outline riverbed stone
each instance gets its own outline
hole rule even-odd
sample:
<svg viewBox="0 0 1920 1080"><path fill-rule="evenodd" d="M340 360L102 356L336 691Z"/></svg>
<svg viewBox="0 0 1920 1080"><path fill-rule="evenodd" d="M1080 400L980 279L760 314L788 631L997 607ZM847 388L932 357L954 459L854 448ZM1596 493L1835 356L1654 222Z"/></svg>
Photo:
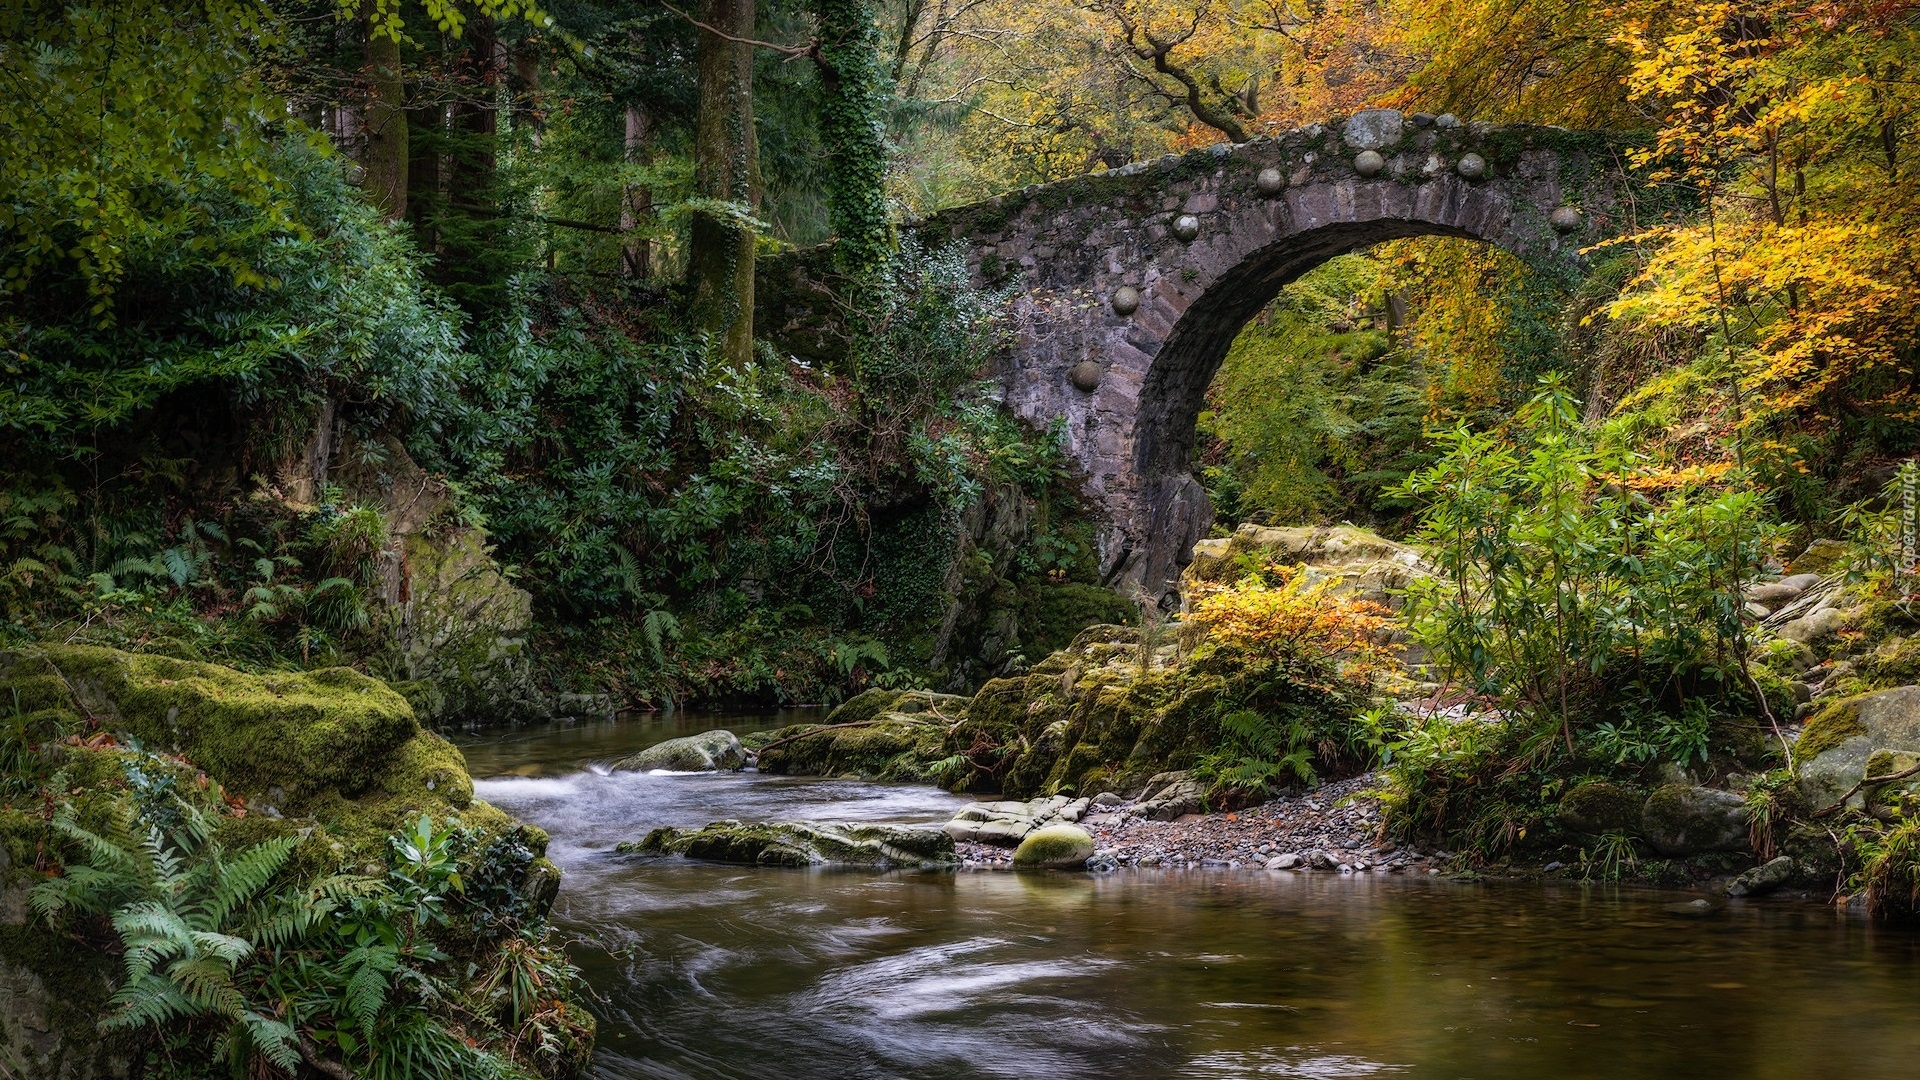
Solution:
<svg viewBox="0 0 1920 1080"><path fill-rule="evenodd" d="M1046 826L1080 821L1093 802L1089 799L1074 799L1064 796L1048 796L1025 801L1008 800L967 804L942 829L957 842L979 842L1008 847L1016 846L1029 834Z"/></svg>
<svg viewBox="0 0 1920 1080"><path fill-rule="evenodd" d="M612 767L616 771L667 771L676 772L739 771L746 764L746 757L739 740L731 731L716 729L694 735L666 740L616 762Z"/></svg>
<svg viewBox="0 0 1920 1080"><path fill-rule="evenodd" d="M1683 856L1715 851L1741 850L1748 846L1749 815L1744 798L1736 794L1708 787L1675 783L1660 787L1649 797L1642 813L1641 826L1643 838L1659 853L1669 856Z"/></svg>
<svg viewBox="0 0 1920 1080"><path fill-rule="evenodd" d="M1301 868L1304 861L1299 854L1290 852L1273 856L1265 864L1265 868L1269 870L1293 870Z"/></svg>
<svg viewBox="0 0 1920 1080"><path fill-rule="evenodd" d="M747 865L790 867L820 866L933 867L956 864L952 839L939 829L918 826L789 822L753 823L724 819L695 830L667 827L655 829L639 842L619 844L615 850L623 854L678 855L693 859Z"/></svg>
<svg viewBox="0 0 1920 1080"><path fill-rule="evenodd" d="M1050 825L1036 830L1023 839L1013 855L1013 865L1023 868L1051 868L1062 869L1083 867L1096 850L1095 840L1086 830L1074 825Z"/></svg>
<svg viewBox="0 0 1920 1080"><path fill-rule="evenodd" d="M1783 887L1793 879L1796 871L1794 861L1790 856L1780 855L1761 865L1745 871L1728 884L1726 891L1730 897L1762 896Z"/></svg>

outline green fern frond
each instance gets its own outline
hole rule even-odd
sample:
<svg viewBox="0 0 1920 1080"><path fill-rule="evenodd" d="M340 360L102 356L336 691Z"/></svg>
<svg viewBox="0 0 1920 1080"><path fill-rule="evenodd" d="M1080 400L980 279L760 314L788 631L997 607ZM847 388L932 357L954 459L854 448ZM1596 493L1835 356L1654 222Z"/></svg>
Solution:
<svg viewBox="0 0 1920 1080"><path fill-rule="evenodd" d="M292 1026L249 1009L240 1015L237 1023L245 1032L254 1048L276 1067L290 1074L297 1074L301 1060Z"/></svg>
<svg viewBox="0 0 1920 1080"><path fill-rule="evenodd" d="M110 1011L99 1023L103 1030L122 1030L148 1025L163 1026L170 1021L197 1015L200 1010L167 978L150 973L138 978L130 979L107 1001Z"/></svg>

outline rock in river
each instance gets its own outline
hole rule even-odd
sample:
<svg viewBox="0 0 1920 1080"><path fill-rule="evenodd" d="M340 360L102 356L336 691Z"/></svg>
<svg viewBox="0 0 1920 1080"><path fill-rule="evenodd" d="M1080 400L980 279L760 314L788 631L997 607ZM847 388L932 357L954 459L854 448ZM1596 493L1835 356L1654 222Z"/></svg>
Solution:
<svg viewBox="0 0 1920 1080"><path fill-rule="evenodd" d="M737 771L745 767L746 757L739 741L731 731L713 730L694 735L672 739L651 746L613 764L612 768L617 771L644 771L661 770L677 772L720 771Z"/></svg>
<svg viewBox="0 0 1920 1080"><path fill-rule="evenodd" d="M957 863L952 839L937 828L868 824L792 823L745 823L731 820L714 822L698 830L664 827L654 830L638 843L622 843L615 850L625 854L680 855L693 859L749 865L795 867L818 866L921 867L944 866Z"/></svg>
<svg viewBox="0 0 1920 1080"><path fill-rule="evenodd" d="M1760 896L1776 890L1790 882L1795 872L1794 860L1790 856L1781 855L1760 866L1754 867L1741 874L1727 886L1727 894L1733 897Z"/></svg>
<svg viewBox="0 0 1920 1080"><path fill-rule="evenodd" d="M1033 868L1081 868L1096 851L1095 839L1085 830L1073 825L1053 825L1036 830L1026 836L1014 853L1012 862L1016 867Z"/></svg>

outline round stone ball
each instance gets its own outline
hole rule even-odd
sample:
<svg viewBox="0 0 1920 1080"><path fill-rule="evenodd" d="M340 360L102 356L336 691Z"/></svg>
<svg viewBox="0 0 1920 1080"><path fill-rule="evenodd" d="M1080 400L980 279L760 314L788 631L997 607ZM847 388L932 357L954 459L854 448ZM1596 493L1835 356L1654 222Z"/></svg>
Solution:
<svg viewBox="0 0 1920 1080"><path fill-rule="evenodd" d="M1286 185L1284 176L1277 168L1270 167L1260 170L1256 177L1256 186L1263 195L1272 196L1280 194L1284 189Z"/></svg>
<svg viewBox="0 0 1920 1080"><path fill-rule="evenodd" d="M1139 291L1131 286L1122 286L1114 291L1110 298L1110 305L1115 314L1123 316L1131 315L1140 305L1142 297Z"/></svg>
<svg viewBox="0 0 1920 1080"><path fill-rule="evenodd" d="M1183 241L1193 241L1200 233L1200 222L1196 215L1188 214L1181 214L1172 222L1172 230L1174 235Z"/></svg>
<svg viewBox="0 0 1920 1080"><path fill-rule="evenodd" d="M1362 177L1373 177L1381 173L1386 168L1386 161L1380 153L1374 150L1364 150L1354 158L1354 168Z"/></svg>
<svg viewBox="0 0 1920 1080"><path fill-rule="evenodd" d="M1555 209L1549 217L1549 223L1556 230L1560 232L1570 232L1580 228L1583 222L1583 217L1579 209L1571 206L1562 206Z"/></svg>
<svg viewBox="0 0 1920 1080"><path fill-rule="evenodd" d="M1096 390L1101 380L1102 368L1097 362L1086 360L1075 364L1068 374L1073 387L1083 393L1091 393Z"/></svg>
<svg viewBox="0 0 1920 1080"><path fill-rule="evenodd" d="M1468 180L1480 180L1488 175L1488 164L1482 156L1474 153L1468 153L1461 158L1456 166L1457 173Z"/></svg>

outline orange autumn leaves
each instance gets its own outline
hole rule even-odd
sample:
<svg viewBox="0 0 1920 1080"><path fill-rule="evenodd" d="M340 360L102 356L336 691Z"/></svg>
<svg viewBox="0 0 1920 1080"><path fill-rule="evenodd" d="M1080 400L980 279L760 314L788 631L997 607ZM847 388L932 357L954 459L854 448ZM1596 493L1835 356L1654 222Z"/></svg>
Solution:
<svg viewBox="0 0 1920 1080"><path fill-rule="evenodd" d="M1394 624L1387 609L1376 603L1338 594L1325 582L1312 582L1299 568L1269 564L1263 574L1250 574L1235 585L1201 595L1193 603L1185 622L1203 630L1208 642L1265 655L1306 655L1331 662L1341 679L1362 690L1398 665L1389 641Z"/></svg>

